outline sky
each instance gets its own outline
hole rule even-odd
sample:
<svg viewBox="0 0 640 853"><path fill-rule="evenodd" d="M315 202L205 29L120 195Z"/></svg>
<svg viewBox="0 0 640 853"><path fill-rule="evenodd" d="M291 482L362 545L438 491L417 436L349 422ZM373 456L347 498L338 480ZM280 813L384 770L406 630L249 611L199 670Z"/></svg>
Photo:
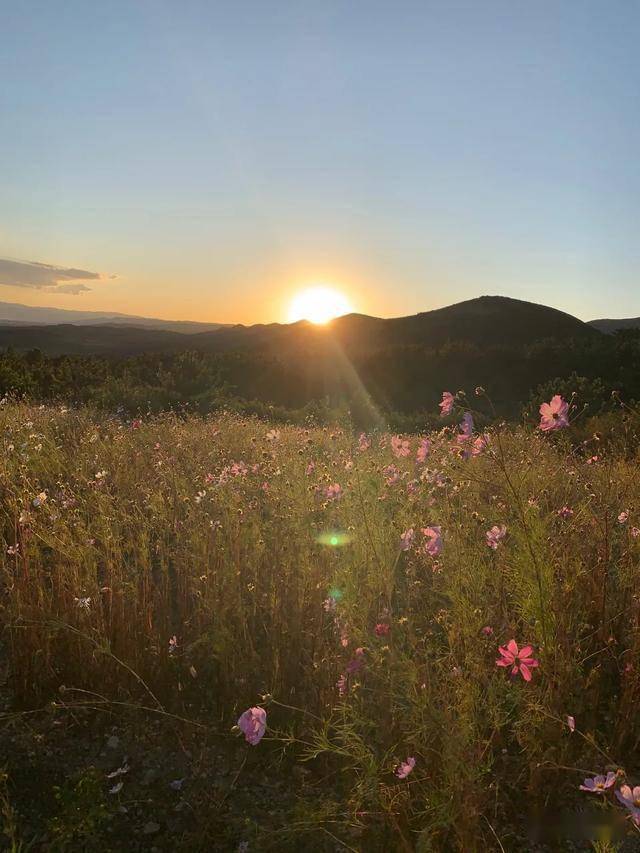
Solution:
<svg viewBox="0 0 640 853"><path fill-rule="evenodd" d="M165 318L249 323L285 320L291 298L307 286L325 282L344 292L355 310L380 316L404 316L488 293L546 303L584 318L640 316L640 50L639 2L478 0L348 0L145 0L0 2L0 300L27 304L131 313Z"/></svg>

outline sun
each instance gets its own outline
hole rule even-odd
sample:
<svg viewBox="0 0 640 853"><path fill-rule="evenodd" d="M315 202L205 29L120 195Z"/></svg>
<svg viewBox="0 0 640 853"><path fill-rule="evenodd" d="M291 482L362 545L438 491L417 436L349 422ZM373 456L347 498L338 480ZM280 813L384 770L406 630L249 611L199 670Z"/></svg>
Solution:
<svg viewBox="0 0 640 853"><path fill-rule="evenodd" d="M324 324L334 318L351 312L352 308L347 297L341 292L332 288L323 286L313 286L305 289L297 294L291 301L288 314L288 322L296 322L304 319L319 325Z"/></svg>

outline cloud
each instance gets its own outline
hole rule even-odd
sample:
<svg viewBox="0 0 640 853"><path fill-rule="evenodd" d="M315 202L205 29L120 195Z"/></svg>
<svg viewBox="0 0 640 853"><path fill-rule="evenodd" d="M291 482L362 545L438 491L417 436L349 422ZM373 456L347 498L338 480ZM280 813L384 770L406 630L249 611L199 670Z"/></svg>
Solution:
<svg viewBox="0 0 640 853"><path fill-rule="evenodd" d="M79 269L62 267L43 263L19 261L0 258L0 285L23 287L43 290L47 292L77 295L91 290L84 282L91 281L98 281L116 277Z"/></svg>

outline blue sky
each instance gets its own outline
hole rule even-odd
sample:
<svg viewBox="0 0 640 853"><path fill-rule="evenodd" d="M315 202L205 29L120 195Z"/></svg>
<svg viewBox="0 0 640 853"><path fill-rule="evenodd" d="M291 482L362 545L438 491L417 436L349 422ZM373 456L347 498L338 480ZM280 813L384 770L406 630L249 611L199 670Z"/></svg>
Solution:
<svg viewBox="0 0 640 853"><path fill-rule="evenodd" d="M3 5L0 38L0 259L46 263L88 274L78 289L55 280L1 277L0 300L226 322L283 320L291 295L308 284L326 281L345 291L356 309L384 316L408 314L491 292L549 304L583 317L640 315L640 248L636 223L640 221L640 4L633 2L332 2L117 2L28 2Z"/></svg>

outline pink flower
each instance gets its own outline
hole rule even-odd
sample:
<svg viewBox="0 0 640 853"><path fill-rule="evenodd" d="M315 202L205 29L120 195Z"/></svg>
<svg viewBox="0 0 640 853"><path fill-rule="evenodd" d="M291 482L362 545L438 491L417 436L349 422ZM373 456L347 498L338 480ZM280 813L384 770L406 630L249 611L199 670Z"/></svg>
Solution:
<svg viewBox="0 0 640 853"><path fill-rule="evenodd" d="M625 510L620 512L617 519L620 524L623 524L627 522L629 517L629 512Z"/></svg>
<svg viewBox="0 0 640 853"><path fill-rule="evenodd" d="M473 442L471 450L471 456L476 457L480 455L485 451L489 444L489 437L486 433L477 437Z"/></svg>
<svg viewBox="0 0 640 853"><path fill-rule="evenodd" d="M132 430L133 429L140 429L142 422L140 419L134 419L131 423Z"/></svg>
<svg viewBox="0 0 640 853"><path fill-rule="evenodd" d="M486 532L486 536L487 544L491 549L496 550L500 542L506 535L507 529L505 525L494 525L491 529Z"/></svg>
<svg viewBox="0 0 640 853"><path fill-rule="evenodd" d="M385 623L377 623L374 630L376 636L381 637L389 635L390 631L390 626Z"/></svg>
<svg viewBox="0 0 640 853"><path fill-rule="evenodd" d="M626 784L620 787L615 793L618 800L630 811L633 822L640 827L640 785L633 788ZM615 774L608 773L607 776L607 781L610 775L613 775L615 781ZM596 779L602 779L602 777L596 777ZM586 782L592 780L584 780Z"/></svg>
<svg viewBox="0 0 640 853"><path fill-rule="evenodd" d="M338 483L334 483L327 487L325 491L325 497L329 500L336 500L341 498L343 493L342 487Z"/></svg>
<svg viewBox="0 0 640 853"><path fill-rule="evenodd" d="M401 476L400 472L396 466L392 464L384 468L382 473L384 474L386 484L390 486L396 485L399 481Z"/></svg>
<svg viewBox="0 0 640 853"><path fill-rule="evenodd" d="M400 550L405 551L409 550L412 546L415 538L415 533L413 528L409 528L401 534L400 539L401 543L400 546Z"/></svg>
<svg viewBox="0 0 640 853"><path fill-rule="evenodd" d="M307 465L306 470L306 475L309 476L314 472L315 468L316 467L314 462L312 461Z"/></svg>
<svg viewBox="0 0 640 853"><path fill-rule="evenodd" d="M426 459L430 452L430 442L428 438L424 438L420 440L420 442L416 454L416 461L419 463L423 463Z"/></svg>
<svg viewBox="0 0 640 853"><path fill-rule="evenodd" d="M348 664L347 663L346 672L349 674L353 674L359 671L363 668L364 664L364 648L360 647L354 651L354 656Z"/></svg>
<svg viewBox="0 0 640 853"><path fill-rule="evenodd" d="M566 719L567 719L567 723L569 730L573 733L575 730L576 726L574 717L570 715L568 715Z"/></svg>
<svg viewBox="0 0 640 853"><path fill-rule="evenodd" d="M565 505L557 511L558 516L565 520L573 516L574 512L571 508Z"/></svg>
<svg viewBox="0 0 640 853"><path fill-rule="evenodd" d="M569 422L568 418L569 406L567 402L559 395L554 395L549 403L543 403L539 410L541 417L539 428L544 431L549 431L568 426Z"/></svg>
<svg viewBox="0 0 640 853"><path fill-rule="evenodd" d="M630 528L630 533L633 538L638 538L640 535L640 528L634 526Z"/></svg>
<svg viewBox="0 0 640 853"><path fill-rule="evenodd" d="M507 667L511 667L511 675L515 676L519 671L526 682L531 681L532 676L531 669L539 666L539 661L532 657L533 649L531 645L525 645L520 651L515 640L511 639L505 648L501 646L498 649L501 656L496 662L496 666Z"/></svg>
<svg viewBox="0 0 640 853"><path fill-rule="evenodd" d="M487 637L493 635L494 631L492 627L490 626L484 626L482 629L482 633Z"/></svg>
<svg viewBox="0 0 640 853"><path fill-rule="evenodd" d="M391 439L391 445L394 455L399 458L406 457L410 455L410 444L408 440L400 438L400 436L393 436Z"/></svg>
<svg viewBox="0 0 640 853"><path fill-rule="evenodd" d="M405 779L413 770L415 766L416 760L414 757L408 757L405 761L400 763L395 771L395 775L400 779Z"/></svg>
<svg viewBox="0 0 640 853"><path fill-rule="evenodd" d="M454 395L447 391L442 393L442 400L439 405L441 412L441 417L448 416L452 412L454 404Z"/></svg>
<svg viewBox="0 0 640 853"><path fill-rule="evenodd" d="M257 707L252 707L245 711L238 719L237 724L240 729L243 733L247 742L254 746L258 744L265 733L266 727L266 712L263 708Z"/></svg>
<svg viewBox="0 0 640 853"><path fill-rule="evenodd" d="M372 442L364 432L359 435L358 444L359 450L363 452L370 448Z"/></svg>
<svg viewBox="0 0 640 853"><path fill-rule="evenodd" d="M585 791L599 794L603 794L606 790L614 785L616 780L616 774L610 771L608 772L606 777L602 775L597 775L592 778L586 778L581 786L578 788Z"/></svg>
<svg viewBox="0 0 640 853"><path fill-rule="evenodd" d="M443 550L443 544L440 526L425 527L421 531L428 541L425 543L424 548L429 555L436 558Z"/></svg>

